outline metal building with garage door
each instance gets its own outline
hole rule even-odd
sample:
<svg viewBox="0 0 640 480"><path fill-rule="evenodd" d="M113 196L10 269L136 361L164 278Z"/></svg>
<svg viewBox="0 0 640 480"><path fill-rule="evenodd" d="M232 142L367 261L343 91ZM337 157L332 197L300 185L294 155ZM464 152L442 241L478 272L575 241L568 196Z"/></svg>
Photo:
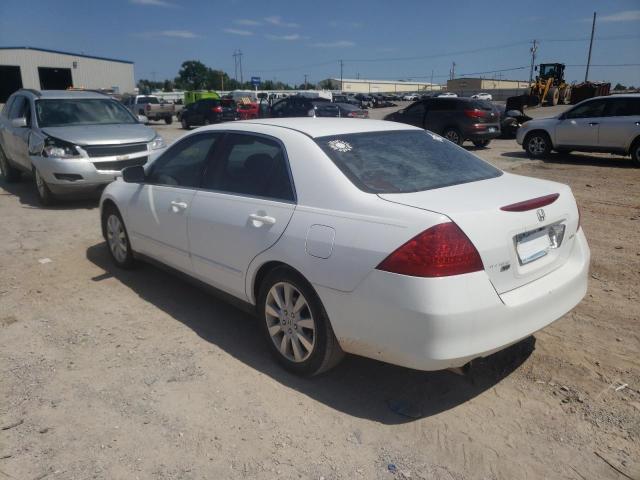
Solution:
<svg viewBox="0 0 640 480"><path fill-rule="evenodd" d="M135 87L134 76L134 63L129 61L30 47L0 47L0 103L4 103L13 92L21 88L29 88L41 90L66 89L71 87L78 88L111 90L115 93L121 93L133 92Z"/></svg>

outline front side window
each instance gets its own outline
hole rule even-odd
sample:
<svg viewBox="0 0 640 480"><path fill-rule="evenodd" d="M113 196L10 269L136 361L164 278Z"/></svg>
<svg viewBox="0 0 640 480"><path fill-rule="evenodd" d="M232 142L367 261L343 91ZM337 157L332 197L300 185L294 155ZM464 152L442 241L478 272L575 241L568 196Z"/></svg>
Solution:
<svg viewBox="0 0 640 480"><path fill-rule="evenodd" d="M580 105L571 110L566 114L566 118L570 119L591 118L599 117L603 116L604 111L605 107L605 101L601 100L595 100Z"/></svg>
<svg viewBox="0 0 640 480"><path fill-rule="evenodd" d="M401 130L403 131L372 132L315 138L316 143L350 180L355 186L368 193L405 193L427 190L498 177L502 172L463 149L432 133L420 130Z"/></svg>
<svg viewBox="0 0 640 480"><path fill-rule="evenodd" d="M267 198L285 201L294 201L295 197L289 173L288 165L283 148L279 142L266 137L244 134L227 134L224 150L220 157L215 169L208 173L203 186L211 189L235 194Z"/></svg>
<svg viewBox="0 0 640 480"><path fill-rule="evenodd" d="M424 115L425 111L425 106L424 102L418 102L411 105L406 109L406 113L413 116L420 116Z"/></svg>
<svg viewBox="0 0 640 480"><path fill-rule="evenodd" d="M15 97L12 103L11 108L9 112L9 118L12 119L20 118L25 116L28 100L22 95L20 95Z"/></svg>
<svg viewBox="0 0 640 480"><path fill-rule="evenodd" d="M80 125L125 124L135 124L138 120L120 103L111 99L41 99L36 101L35 109L39 127L50 127Z"/></svg>
<svg viewBox="0 0 640 480"><path fill-rule="evenodd" d="M189 136L173 145L162 155L152 165L148 179L148 183L172 186L196 188L200 186L203 171L212 157L214 147L219 135L215 133L204 133Z"/></svg>

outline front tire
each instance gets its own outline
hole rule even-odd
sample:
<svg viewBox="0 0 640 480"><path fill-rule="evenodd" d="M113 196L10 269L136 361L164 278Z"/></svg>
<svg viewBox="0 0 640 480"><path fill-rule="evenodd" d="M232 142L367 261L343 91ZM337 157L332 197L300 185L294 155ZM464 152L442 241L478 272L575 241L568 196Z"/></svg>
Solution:
<svg viewBox="0 0 640 480"><path fill-rule="evenodd" d="M187 130L189 129L189 125L187 121L183 116L181 119L181 123L182 129Z"/></svg>
<svg viewBox="0 0 640 480"><path fill-rule="evenodd" d="M168 125L172 124L173 120L172 117L168 116L170 117L165 117L164 122Z"/></svg>
<svg viewBox="0 0 640 480"><path fill-rule="evenodd" d="M56 199L45 180L44 180L36 168L33 169L34 184L36 188L38 199L41 205L45 206L49 206L55 203Z"/></svg>
<svg viewBox="0 0 640 480"><path fill-rule="evenodd" d="M13 167L9 164L8 160L1 147L0 148L0 174L4 179L8 183L13 183L19 181L21 176L21 172L17 169Z"/></svg>
<svg viewBox="0 0 640 480"><path fill-rule="evenodd" d="M103 212L102 221L102 228L111 258L117 267L124 269L129 269L133 267L135 262L127 231L119 211L114 206L107 206Z"/></svg>
<svg viewBox="0 0 640 480"><path fill-rule="evenodd" d="M444 130L442 136L453 143L460 146L463 144L464 140L460 131L455 128L449 127Z"/></svg>
<svg viewBox="0 0 640 480"><path fill-rule="evenodd" d="M490 144L491 140L481 140L477 141L473 141L473 143L476 147L481 148L485 148Z"/></svg>
<svg viewBox="0 0 640 480"><path fill-rule="evenodd" d="M631 148L631 158L634 163L637 167L640 167L640 139L637 139Z"/></svg>
<svg viewBox="0 0 640 480"><path fill-rule="evenodd" d="M548 135L544 132L533 132L528 134L527 135L523 143L526 153L530 158L539 159L547 157L551 150L551 141Z"/></svg>
<svg viewBox="0 0 640 480"><path fill-rule="evenodd" d="M344 354L339 345L321 301L313 289L303 277L287 267L278 267L269 273L261 284L257 302L259 319L271 352L279 363L286 369L300 375L311 376L327 371L339 363Z"/></svg>

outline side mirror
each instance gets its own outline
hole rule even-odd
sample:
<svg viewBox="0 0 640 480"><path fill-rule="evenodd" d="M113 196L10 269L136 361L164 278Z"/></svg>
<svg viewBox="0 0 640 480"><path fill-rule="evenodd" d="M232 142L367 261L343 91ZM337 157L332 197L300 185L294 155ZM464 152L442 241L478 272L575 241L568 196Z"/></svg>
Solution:
<svg viewBox="0 0 640 480"><path fill-rule="evenodd" d="M145 179L145 172L143 166L139 165L127 167L122 170L122 177L125 183L144 183Z"/></svg>
<svg viewBox="0 0 640 480"><path fill-rule="evenodd" d="M137 119L139 123L147 124L149 120L148 119L146 116L142 115L137 115Z"/></svg>
<svg viewBox="0 0 640 480"><path fill-rule="evenodd" d="M15 118L11 120L11 125L15 128L23 128L27 127L27 119L24 117L18 117L20 118Z"/></svg>

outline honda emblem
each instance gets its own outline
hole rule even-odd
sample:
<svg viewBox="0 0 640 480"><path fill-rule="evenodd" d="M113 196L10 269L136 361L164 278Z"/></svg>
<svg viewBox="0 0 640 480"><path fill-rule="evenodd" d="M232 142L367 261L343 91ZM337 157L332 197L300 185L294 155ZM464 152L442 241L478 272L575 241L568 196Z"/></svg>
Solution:
<svg viewBox="0 0 640 480"><path fill-rule="evenodd" d="M541 207L541 209L538 209L536 213L537 213L538 220L541 222L545 220L545 216L546 216L544 211Z"/></svg>

